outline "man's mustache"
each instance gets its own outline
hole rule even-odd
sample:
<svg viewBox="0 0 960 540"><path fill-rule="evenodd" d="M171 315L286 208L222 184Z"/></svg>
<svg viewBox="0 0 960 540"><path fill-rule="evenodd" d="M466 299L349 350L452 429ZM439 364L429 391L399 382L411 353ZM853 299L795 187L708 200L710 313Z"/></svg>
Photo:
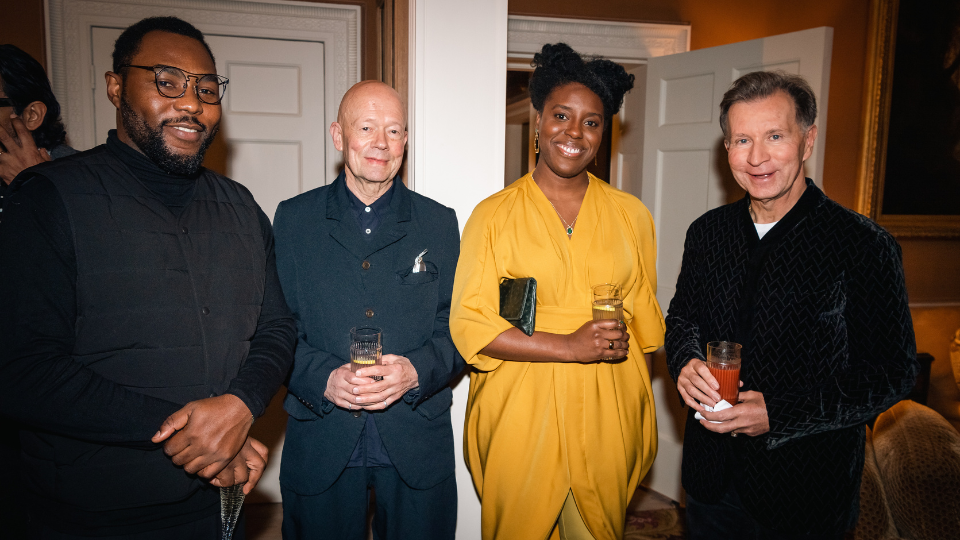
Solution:
<svg viewBox="0 0 960 540"><path fill-rule="evenodd" d="M167 125L174 124L191 124L193 128L201 132L206 132L207 128L204 124L200 122L194 117L186 116L174 119L169 119L163 120L160 124L161 128Z"/></svg>

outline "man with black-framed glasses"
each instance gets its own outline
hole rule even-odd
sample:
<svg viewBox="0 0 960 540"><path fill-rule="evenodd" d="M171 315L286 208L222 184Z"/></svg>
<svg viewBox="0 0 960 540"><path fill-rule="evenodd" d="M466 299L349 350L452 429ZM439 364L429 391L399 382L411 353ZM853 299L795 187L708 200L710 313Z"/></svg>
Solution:
<svg viewBox="0 0 960 540"><path fill-rule="evenodd" d="M117 129L110 132L106 144L65 159L39 165L19 175L0 234L0 390L0 412L20 421L31 538L210 539L220 535L219 487L243 483L247 492L257 483L266 463L266 447L248 436L253 419L261 415L288 372L294 351L295 325L283 297L277 276L271 224L245 187L200 166L218 130L226 79L217 75L214 59L199 30L174 17L144 19L124 31L115 44L113 71L106 73L107 95L118 111ZM233 538L243 540L242 523Z"/></svg>

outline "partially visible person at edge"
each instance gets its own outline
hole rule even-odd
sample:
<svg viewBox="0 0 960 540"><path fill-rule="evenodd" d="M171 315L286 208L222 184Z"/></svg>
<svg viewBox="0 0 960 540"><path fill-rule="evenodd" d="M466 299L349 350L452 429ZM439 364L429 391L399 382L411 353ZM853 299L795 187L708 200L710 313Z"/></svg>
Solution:
<svg viewBox="0 0 960 540"><path fill-rule="evenodd" d="M0 222L11 182L25 168L47 161L67 156L77 152L64 143L66 134L60 118L60 108L43 67L29 55L14 45L4 43L0 48Z"/></svg>
<svg viewBox="0 0 960 540"><path fill-rule="evenodd" d="M622 538L627 504L655 457L657 445L654 404L650 384L650 354L662 346L664 324L656 298L654 226L649 212L636 197L620 191L585 171L601 144L603 129L620 107L625 93L633 87L633 76L611 60L583 58L565 44L547 44L535 55L529 95L537 112L536 141L540 161L532 172L479 204L465 226L454 289L451 329L456 345L472 368L464 439L465 457L482 502L482 537L486 540L563 538L609 540ZM536 328L530 337L499 316L499 283L504 277L537 279ZM592 285L618 283L623 289L623 320L592 321Z"/></svg>
<svg viewBox="0 0 960 540"><path fill-rule="evenodd" d="M244 483L248 493L262 475L268 449L248 435L255 417L261 415L288 372L295 342L295 323L285 303L277 278L270 222L244 187L200 166L219 126L224 79L217 76L214 58L200 31L178 18L147 18L124 30L114 45L113 70L106 74L107 97L118 109L116 130L111 130L104 146L33 167L18 175L0 236L0 412L21 422L22 466L31 538L211 539L220 533L219 487ZM243 539L242 524L234 539Z"/></svg>
<svg viewBox="0 0 960 540"><path fill-rule="evenodd" d="M75 151L64 143L65 133L60 117L60 107L52 91L44 69L35 59L14 45L0 45L0 224L3 219L3 212L9 193L9 183L26 167L75 153ZM19 481L19 475L15 473L6 477L0 489L0 522L11 537L25 536L26 519L20 501L23 488ZM0 459L14 471L19 471L19 437L16 422L0 417Z"/></svg>
<svg viewBox="0 0 960 540"><path fill-rule="evenodd" d="M865 423L904 397L913 386L918 369L899 244L876 223L833 202L802 173L817 136L815 95L802 77L776 72L754 72L735 81L720 103L720 122L733 176L747 194L740 201L708 211L688 228L678 285L667 315L666 351L669 370L688 409L683 450L682 482L687 494L687 521L690 539L840 539L856 522L865 447ZM706 412L720 401L719 385L704 363L707 342L724 340L742 344L740 401L727 410Z"/></svg>

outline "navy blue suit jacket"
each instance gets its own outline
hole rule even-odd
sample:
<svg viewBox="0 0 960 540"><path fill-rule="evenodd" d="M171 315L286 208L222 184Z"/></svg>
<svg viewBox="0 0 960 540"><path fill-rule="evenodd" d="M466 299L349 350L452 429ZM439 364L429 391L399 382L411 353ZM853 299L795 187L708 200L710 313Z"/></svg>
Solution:
<svg viewBox="0 0 960 540"><path fill-rule="evenodd" d="M448 322L455 269L459 254L459 232L455 211L407 189L399 180L389 206L371 239L363 239L349 200L343 172L334 183L310 191L280 204L274 223L278 273L284 293L298 324L298 345L284 406L289 415L280 479L284 487L304 496L326 491L345 468L361 434L367 414L374 414L377 428L392 463L405 483L417 489L431 488L454 473L454 455L450 413L452 394L449 383L466 365L451 340ZM420 386L382 412L363 413L360 418L326 400L323 395L331 372L349 361L350 327L374 324L383 330L383 353L407 356L417 371ZM411 273L415 257L425 249L426 272Z"/></svg>

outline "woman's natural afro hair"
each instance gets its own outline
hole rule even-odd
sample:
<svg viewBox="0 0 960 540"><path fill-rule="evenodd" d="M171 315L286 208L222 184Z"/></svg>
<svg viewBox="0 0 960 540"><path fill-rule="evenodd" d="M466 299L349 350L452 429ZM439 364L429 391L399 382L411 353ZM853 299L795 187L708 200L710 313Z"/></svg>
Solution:
<svg viewBox="0 0 960 540"><path fill-rule="evenodd" d="M634 87L634 75L626 73L625 69L615 62L597 57L583 57L565 43L545 44L540 52L535 54L531 65L535 68L529 84L529 91L533 108L542 113L547 97L555 88L570 83L580 83L590 89L601 99L604 109L604 116L607 121L620 110L623 100L624 94Z"/></svg>

